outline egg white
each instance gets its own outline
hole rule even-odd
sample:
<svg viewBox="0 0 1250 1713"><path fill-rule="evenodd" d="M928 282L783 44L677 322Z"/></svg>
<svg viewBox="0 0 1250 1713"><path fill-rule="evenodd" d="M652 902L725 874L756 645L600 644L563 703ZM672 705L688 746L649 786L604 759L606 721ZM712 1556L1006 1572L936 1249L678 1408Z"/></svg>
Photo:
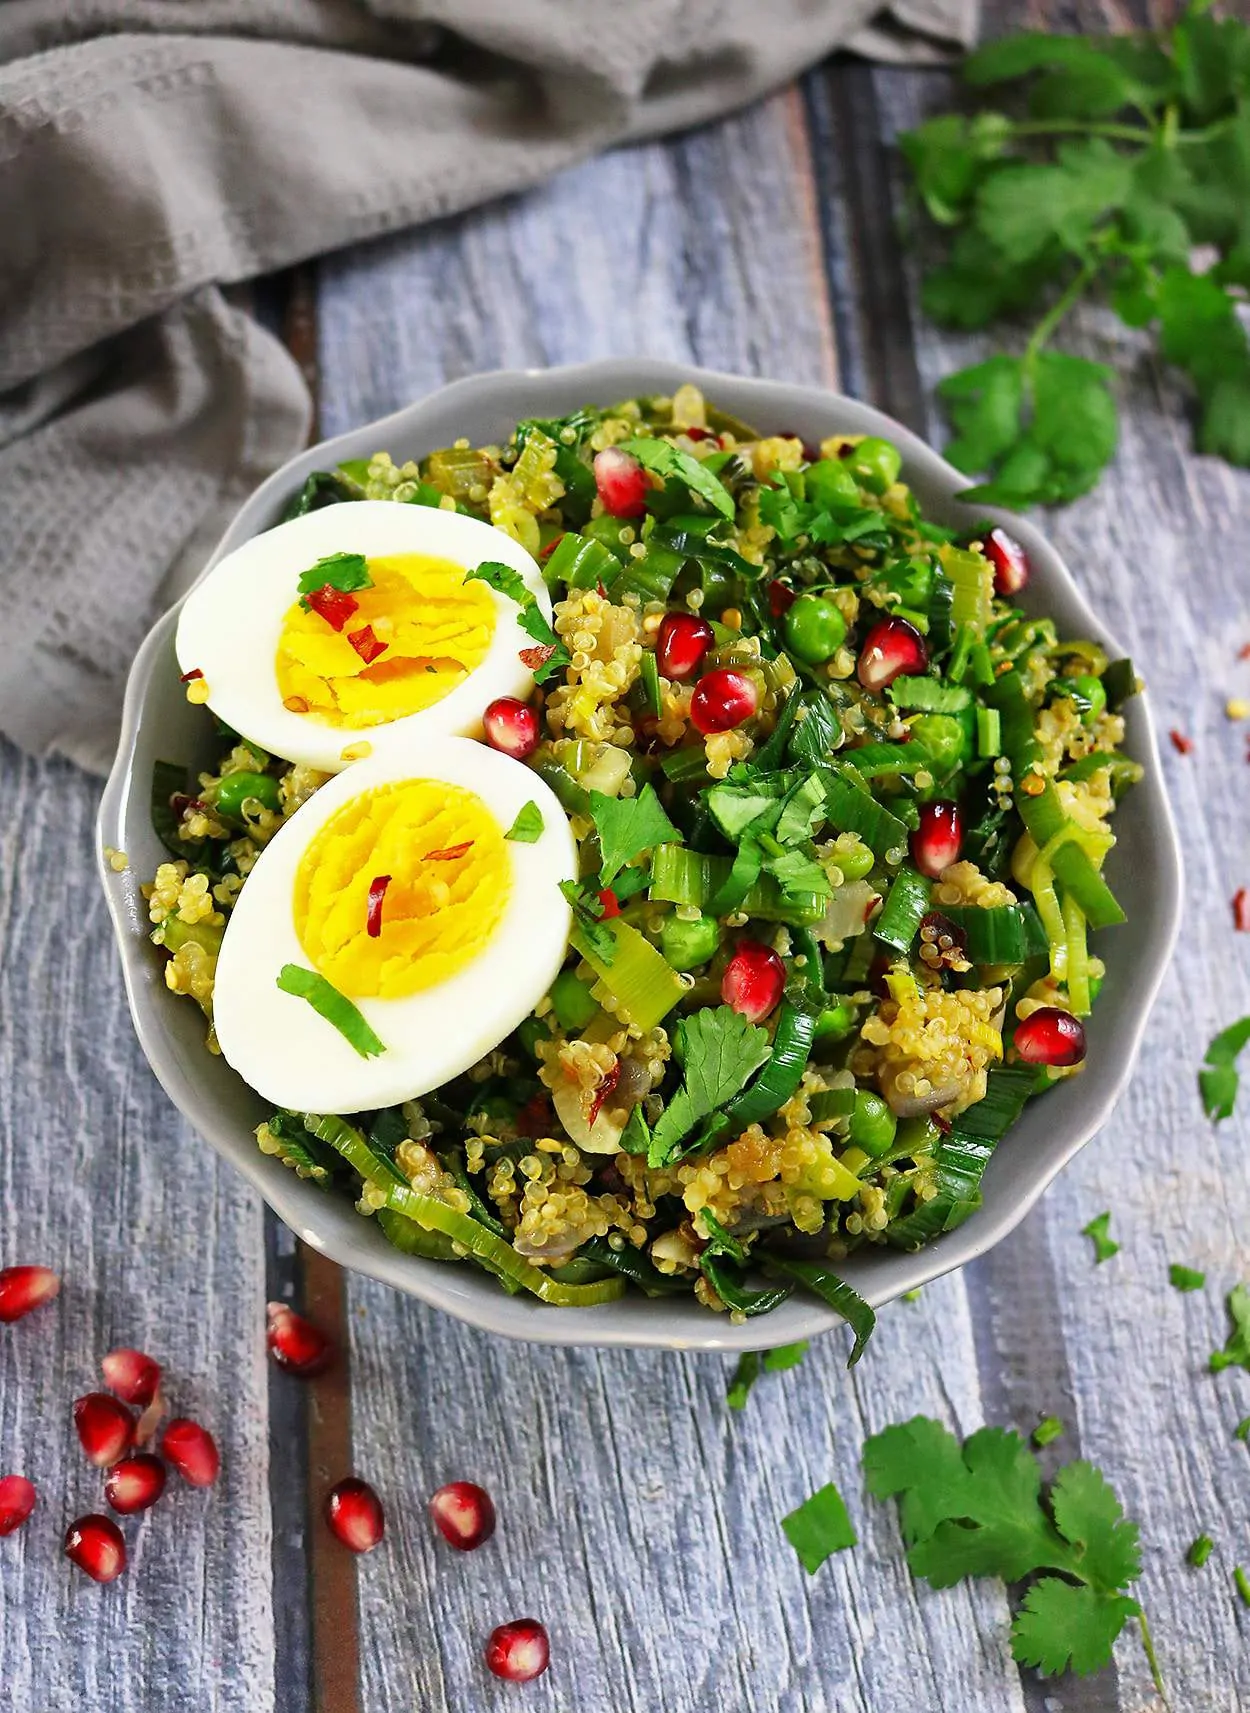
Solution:
<svg viewBox="0 0 1250 1713"><path fill-rule="evenodd" d="M534 1008L558 974L567 952L571 913L558 884L577 875L577 849L565 812L548 786L527 766L468 739L426 738L389 742L384 752L356 763L323 786L276 834L247 878L227 923L216 972L213 1021L224 1058L247 1083L275 1106L310 1112L342 1114L394 1105L442 1085L492 1051ZM297 869L310 842L334 813L358 794L381 785L413 779L436 779L475 792L506 834L527 801L538 804L544 829L535 843L505 841L513 869L510 896L497 930L477 957L442 983L400 999L365 998L353 1000L387 1050L373 1059L363 1058L307 1001L277 988L279 970L288 962L311 967L296 931L293 906Z"/></svg>
<svg viewBox="0 0 1250 1713"><path fill-rule="evenodd" d="M427 506L368 500L333 505L291 520L249 540L208 570L186 598L179 619L175 644L180 670L202 672L209 707L220 719L278 757L336 773L350 762L342 752L363 741L372 745L402 734L481 736L483 710L498 696L528 697L534 689L533 673L520 662L519 651L535 644L522 628L517 603L491 590L497 618L488 652L478 667L440 702L385 724L359 728L327 724L285 708L275 666L284 617L298 597L298 577L322 557L341 551L376 557L412 553L450 560L470 570L487 560L502 561L519 574L549 620L552 603L536 561L511 536L476 518Z"/></svg>

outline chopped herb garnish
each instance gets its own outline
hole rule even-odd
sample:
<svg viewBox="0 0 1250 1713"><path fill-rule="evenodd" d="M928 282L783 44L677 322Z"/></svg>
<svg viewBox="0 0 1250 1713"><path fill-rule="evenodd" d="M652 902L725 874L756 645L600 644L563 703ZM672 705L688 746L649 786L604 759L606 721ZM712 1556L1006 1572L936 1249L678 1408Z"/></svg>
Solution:
<svg viewBox="0 0 1250 1713"><path fill-rule="evenodd" d="M1191 1544L1186 1555L1187 1563L1194 1568L1201 1568L1207 1563L1214 1546L1213 1540L1209 1535L1201 1534Z"/></svg>
<svg viewBox="0 0 1250 1713"><path fill-rule="evenodd" d="M616 942L613 933L603 925L605 906L595 890L578 881L562 881L559 888L572 908L575 923L586 943L603 964L610 965L616 956Z"/></svg>
<svg viewBox="0 0 1250 1713"><path fill-rule="evenodd" d="M1042 1448L1052 1443L1064 1434L1064 1426L1060 1419L1052 1415L1041 1420L1034 1429L1031 1436L1035 1446Z"/></svg>
<svg viewBox="0 0 1250 1713"><path fill-rule="evenodd" d="M782 1519L781 1527L797 1554L806 1572L812 1575L836 1552L856 1546L858 1538L838 1489L831 1481Z"/></svg>
<svg viewBox="0 0 1250 1713"><path fill-rule="evenodd" d="M1143 1617L1140 1604L1122 1591L1141 1574L1137 1525L1127 1520L1103 1473L1082 1461L1061 1466L1043 1499L1039 1466L1018 1433L987 1426L961 1444L941 1423L919 1416L868 1439L863 1455L866 1484L876 1498L897 1497L910 1570L937 1588L950 1587L970 1576L994 1576L1010 1583L1046 1571L1029 1586L1011 1629L1014 1659L1052 1676L1069 1668L1084 1676L1109 1663L1114 1642L1128 1619Z"/></svg>
<svg viewBox="0 0 1250 1713"><path fill-rule="evenodd" d="M1209 1366L1211 1372L1219 1372L1231 1366L1240 1365L1250 1370L1250 1286L1239 1284L1229 1292L1226 1302L1232 1327L1224 1347L1210 1355Z"/></svg>
<svg viewBox="0 0 1250 1713"><path fill-rule="evenodd" d="M770 1372L779 1372L789 1370L802 1362L809 1348L809 1341L803 1340L772 1348L763 1352L763 1367Z"/></svg>
<svg viewBox="0 0 1250 1713"><path fill-rule="evenodd" d="M1194 1292L1202 1289L1206 1282L1206 1273L1173 1262L1169 1268L1169 1281L1176 1289L1183 1292Z"/></svg>
<svg viewBox="0 0 1250 1713"><path fill-rule="evenodd" d="M590 812L600 839L602 862L600 878L602 886L610 886L620 869L661 843L680 842L680 834L663 809L653 787L648 783L637 796L630 798L613 798L593 789L590 794Z"/></svg>
<svg viewBox="0 0 1250 1713"><path fill-rule="evenodd" d="M373 581L369 573L366 556L360 554L340 552L319 559L312 567L301 574L298 581L298 590L301 597L300 605L307 610L309 603L307 599L313 592L326 588L348 593L373 587Z"/></svg>
<svg viewBox="0 0 1250 1713"><path fill-rule="evenodd" d="M1109 1229L1111 1214L1109 1210L1096 1217L1082 1230L1082 1234L1090 1238L1094 1245L1095 1257L1095 1264L1101 1264L1111 1258L1120 1251L1120 1244L1109 1237Z"/></svg>
<svg viewBox="0 0 1250 1713"><path fill-rule="evenodd" d="M654 1168L666 1165L679 1156L681 1142L695 1126L736 1094L770 1055L769 1037L763 1028L752 1024L727 1005L692 1013L677 1024L684 1068L683 1084L672 1097L653 1130L647 1163Z"/></svg>
<svg viewBox="0 0 1250 1713"><path fill-rule="evenodd" d="M550 650L538 664L532 667L536 683L542 683L566 670L571 657L539 605L535 596L517 571L502 562L485 561L466 574L465 581L481 580L498 593L514 601L520 609L519 621L523 629L543 651Z"/></svg>
<svg viewBox="0 0 1250 1713"><path fill-rule="evenodd" d="M356 1006L320 974L288 962L282 968L276 981L280 991L306 1000L313 1009L337 1030L362 1058L376 1057L387 1050Z"/></svg>
<svg viewBox="0 0 1250 1713"><path fill-rule="evenodd" d="M544 830L544 822L542 814L536 803L531 799L519 811L505 838L514 842L533 843L540 838Z"/></svg>
<svg viewBox="0 0 1250 1713"><path fill-rule="evenodd" d="M1243 1604L1250 1606L1250 1579L1242 1566L1235 1566L1233 1573L1233 1580L1237 1593Z"/></svg>
<svg viewBox="0 0 1250 1713"><path fill-rule="evenodd" d="M701 500L728 520L734 520L735 506L733 498L720 480L698 460L662 438L637 438L624 442L620 449L632 456L647 470L666 482L674 479L684 485L693 497Z"/></svg>
<svg viewBox="0 0 1250 1713"><path fill-rule="evenodd" d="M1223 1031L1212 1040L1205 1055L1205 1064L1199 1073L1199 1084L1205 1112L1213 1121L1218 1122L1231 1116L1236 1102L1239 1086L1239 1074L1235 1066L1238 1056L1250 1041L1250 1016L1246 1016Z"/></svg>
<svg viewBox="0 0 1250 1713"><path fill-rule="evenodd" d="M1243 1443L1250 1443L1250 1415L1240 1421L1234 1431L1234 1438Z"/></svg>
<svg viewBox="0 0 1250 1713"><path fill-rule="evenodd" d="M804 1340L758 1352L744 1352L740 1357L727 1390L727 1402L730 1409L741 1410L745 1407L750 1390L762 1372L783 1372L800 1364L809 1347L809 1341Z"/></svg>

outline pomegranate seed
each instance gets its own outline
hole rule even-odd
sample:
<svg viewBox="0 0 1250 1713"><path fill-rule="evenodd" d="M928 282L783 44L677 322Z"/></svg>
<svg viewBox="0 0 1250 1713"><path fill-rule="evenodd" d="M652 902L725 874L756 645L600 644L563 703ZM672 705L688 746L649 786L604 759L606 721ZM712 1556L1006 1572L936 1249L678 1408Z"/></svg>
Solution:
<svg viewBox="0 0 1250 1713"><path fill-rule="evenodd" d="M150 1508L162 1495L166 1484L166 1470L162 1460L151 1454L142 1452L123 1459L109 1470L104 1483L104 1493L107 1501L114 1510L122 1514L130 1514Z"/></svg>
<svg viewBox="0 0 1250 1713"><path fill-rule="evenodd" d="M119 1348L107 1354L101 1364L105 1385L127 1403L146 1408L156 1395L161 1376L161 1367L144 1353L132 1348Z"/></svg>
<svg viewBox="0 0 1250 1713"><path fill-rule="evenodd" d="M539 726L537 713L525 703L513 697L501 697L490 703L483 716L483 724L486 740L489 745L517 760L525 760L535 751L539 741Z"/></svg>
<svg viewBox="0 0 1250 1713"><path fill-rule="evenodd" d="M362 1554L376 1547L383 1538L385 1525L382 1505L374 1489L364 1481L354 1477L348 1477L338 1483L328 1495L325 1510L327 1522L338 1540L351 1551Z"/></svg>
<svg viewBox="0 0 1250 1713"><path fill-rule="evenodd" d="M695 687L690 706L690 718L696 729L703 735L723 732L734 729L756 714L759 696L752 680L741 672L728 668L718 668L704 675Z"/></svg>
<svg viewBox="0 0 1250 1713"><path fill-rule="evenodd" d="M714 641L713 627L705 620L690 613L670 613L664 619L659 629L656 652L660 674L673 681L682 681L695 676Z"/></svg>
<svg viewBox="0 0 1250 1713"><path fill-rule="evenodd" d="M17 1320L56 1296L60 1288L60 1276L45 1266L29 1265L11 1267L0 1270L0 1322L10 1323Z"/></svg>
<svg viewBox="0 0 1250 1713"><path fill-rule="evenodd" d="M758 1023L772 1011L780 1000L786 979L785 966L780 956L772 949L756 941L742 940L738 945L724 972L721 984L721 996L724 1002L753 1023Z"/></svg>
<svg viewBox="0 0 1250 1713"><path fill-rule="evenodd" d="M1250 932L1250 895L1245 888L1240 888L1234 895L1232 902L1234 925L1235 931Z"/></svg>
<svg viewBox="0 0 1250 1713"><path fill-rule="evenodd" d="M311 1377L324 1371L334 1357L334 1345L327 1335L313 1323L282 1303L272 1302L267 1305L268 1326L267 1340L270 1351L279 1366L301 1377Z"/></svg>
<svg viewBox="0 0 1250 1713"><path fill-rule="evenodd" d="M1192 752L1194 747L1194 741L1174 727L1169 733L1171 743L1178 754L1186 755Z"/></svg>
<svg viewBox="0 0 1250 1713"><path fill-rule="evenodd" d="M989 532L984 541L984 551L994 568L994 587L997 595L1010 597L1022 590L1029 581L1031 568L1027 553L1021 544L1003 529L996 527Z"/></svg>
<svg viewBox="0 0 1250 1713"><path fill-rule="evenodd" d="M860 683L869 691L880 694L898 675L922 675L928 668L928 649L920 632L907 620L895 616L880 621L869 630L860 653L857 672Z"/></svg>
<svg viewBox="0 0 1250 1713"><path fill-rule="evenodd" d="M779 579L774 579L767 584L767 595L770 614L775 619L781 619L798 598L797 591Z"/></svg>
<svg viewBox="0 0 1250 1713"><path fill-rule="evenodd" d="M107 1583L116 1579L126 1568L127 1557L124 1539L116 1523L106 1516L99 1514L89 1514L71 1524L65 1536L65 1555L96 1582Z"/></svg>
<svg viewBox="0 0 1250 1713"><path fill-rule="evenodd" d="M490 1496L483 1488L471 1482L459 1481L443 1485L429 1500L430 1514L442 1535L452 1547L462 1551L472 1551L493 1536L496 1525L496 1513Z"/></svg>
<svg viewBox="0 0 1250 1713"><path fill-rule="evenodd" d="M544 1626L534 1618L523 1618L500 1625L490 1633L485 1650L485 1661L489 1670L496 1676L511 1682L527 1682L541 1675L549 1666L549 1639Z"/></svg>
<svg viewBox="0 0 1250 1713"><path fill-rule="evenodd" d="M14 1532L26 1522L35 1508L37 1496L35 1487L27 1478L15 1474L0 1478L0 1536L6 1536Z"/></svg>
<svg viewBox="0 0 1250 1713"><path fill-rule="evenodd" d="M135 1419L130 1410L116 1398L107 1393L93 1392L77 1399L73 1406L74 1420L79 1439L90 1462L97 1467L105 1467L118 1461L130 1448L134 1441Z"/></svg>
<svg viewBox="0 0 1250 1713"><path fill-rule="evenodd" d="M910 849L916 868L925 875L936 880L946 868L958 861L963 838L963 819L958 805L948 800L936 800L921 805L919 811L919 825L910 835Z"/></svg>
<svg viewBox="0 0 1250 1713"><path fill-rule="evenodd" d="M219 1452L211 1434L199 1424L187 1418L174 1418L167 1424L162 1441L162 1453L189 1484L199 1487L207 1487L213 1484L217 1478L220 1466Z"/></svg>
<svg viewBox="0 0 1250 1713"><path fill-rule="evenodd" d="M1019 1057L1030 1063L1062 1067L1073 1066L1086 1057L1086 1036L1083 1024L1068 1012L1056 1007L1041 1007L1017 1025L1014 1037L1014 1046Z"/></svg>
<svg viewBox="0 0 1250 1713"><path fill-rule="evenodd" d="M617 517L635 517L643 515L648 485L645 472L636 459L616 448L607 448L596 455L592 465L599 497L608 513Z"/></svg>

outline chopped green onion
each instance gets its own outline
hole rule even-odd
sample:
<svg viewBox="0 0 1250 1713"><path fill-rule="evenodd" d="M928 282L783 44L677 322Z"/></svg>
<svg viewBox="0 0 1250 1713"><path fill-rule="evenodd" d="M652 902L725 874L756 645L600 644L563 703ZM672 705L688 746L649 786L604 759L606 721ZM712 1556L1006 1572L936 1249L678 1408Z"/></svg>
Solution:
<svg viewBox="0 0 1250 1713"><path fill-rule="evenodd" d="M1034 1444L1039 1448L1043 1448L1061 1437L1064 1431L1063 1425L1059 1418L1052 1416L1048 1416L1038 1423L1031 1436Z"/></svg>
<svg viewBox="0 0 1250 1713"><path fill-rule="evenodd" d="M707 778L707 756L701 743L668 751L661 759L660 767L666 778L675 783Z"/></svg>
<svg viewBox="0 0 1250 1713"><path fill-rule="evenodd" d="M872 927L874 937L899 952L907 953L930 906L931 882L911 867L905 865L894 878L884 904Z"/></svg>
<svg viewBox="0 0 1250 1713"><path fill-rule="evenodd" d="M810 1261L802 1261L771 1253L767 1257L768 1268L794 1279L823 1300L845 1320L854 1333L854 1340L847 1366L852 1367L858 1362L875 1328L876 1316L870 1305L849 1285L824 1264Z"/></svg>
<svg viewBox="0 0 1250 1713"><path fill-rule="evenodd" d="M600 979L594 995L607 1010L645 1031L658 1025L685 993L681 978L645 936L618 916L600 924L615 940L615 956L606 963L586 936L579 922L575 922L570 935L572 943Z"/></svg>
<svg viewBox="0 0 1250 1713"><path fill-rule="evenodd" d="M572 531L565 531L543 565L543 575L550 589L563 582L569 588L592 589L601 584L610 593L622 573L621 560L602 543Z"/></svg>
<svg viewBox="0 0 1250 1713"><path fill-rule="evenodd" d="M379 1039L357 1007L320 974L288 962L282 968L277 978L277 986L285 993L305 999L314 1010L335 1028L361 1057L369 1058L377 1056L386 1051L384 1043Z"/></svg>
<svg viewBox="0 0 1250 1713"><path fill-rule="evenodd" d="M643 695L643 708L646 713L657 718L662 714L662 700L658 662L655 653L649 650L644 650L640 664L640 679Z"/></svg>
<svg viewBox="0 0 1250 1713"><path fill-rule="evenodd" d="M996 757L1002 752L1001 717L999 709L978 706L976 713L977 741L977 753L981 758L988 759Z"/></svg>
<svg viewBox="0 0 1250 1713"><path fill-rule="evenodd" d="M858 778L836 765L821 771L821 778L826 790L827 817L836 832L856 833L879 857L893 850L905 850L908 842L905 824L877 801Z"/></svg>
<svg viewBox="0 0 1250 1713"><path fill-rule="evenodd" d="M922 712L955 713L969 707L972 702L972 692L964 686L946 684L934 676L914 676L900 675L889 685L888 694L896 707L902 710Z"/></svg>
<svg viewBox="0 0 1250 1713"><path fill-rule="evenodd" d="M1090 1238L1094 1246L1096 1266L1112 1258L1120 1249L1120 1244L1109 1237L1109 1229L1111 1218L1111 1211L1106 1211L1092 1219L1082 1230L1082 1234Z"/></svg>
<svg viewBox="0 0 1250 1713"><path fill-rule="evenodd" d="M911 776L932 766L932 758L919 741L905 743L871 742L842 752L842 759L853 767L860 778Z"/></svg>
<svg viewBox="0 0 1250 1713"><path fill-rule="evenodd" d="M1242 1443L1250 1443L1250 1416L1242 1418L1234 1432L1234 1437Z"/></svg>
<svg viewBox="0 0 1250 1713"><path fill-rule="evenodd" d="M1240 1599L1244 1605L1250 1606L1250 1579L1242 1566L1235 1566L1233 1573L1233 1579L1236 1590Z"/></svg>
<svg viewBox="0 0 1250 1713"><path fill-rule="evenodd" d="M1192 1543L1186 1555L1188 1564L1195 1568L1201 1568L1206 1564L1215 1545L1211 1537L1201 1533Z"/></svg>
<svg viewBox="0 0 1250 1713"><path fill-rule="evenodd" d="M1037 911L1031 903L1005 906L949 906L941 908L941 913L966 936L967 957L977 966L1020 964L1047 952L1048 940Z"/></svg>
<svg viewBox="0 0 1250 1713"><path fill-rule="evenodd" d="M506 839L516 842L533 843L540 838L544 830L544 823L542 814L535 802L531 799L519 811L511 827L505 835Z"/></svg>
<svg viewBox="0 0 1250 1713"><path fill-rule="evenodd" d="M786 1002L782 1006L772 1044L770 1056L751 1085L745 1089L724 1109L723 1118L736 1134L778 1111L794 1094L800 1085L812 1045L817 1020L815 1014Z"/></svg>

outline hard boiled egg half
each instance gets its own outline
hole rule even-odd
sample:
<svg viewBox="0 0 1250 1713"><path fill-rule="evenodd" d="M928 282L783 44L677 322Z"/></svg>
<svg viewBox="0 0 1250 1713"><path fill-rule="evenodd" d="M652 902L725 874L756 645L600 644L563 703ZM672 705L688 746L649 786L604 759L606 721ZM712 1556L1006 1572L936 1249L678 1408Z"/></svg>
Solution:
<svg viewBox="0 0 1250 1713"><path fill-rule="evenodd" d="M485 561L500 561L519 574L547 620L552 615L549 595L535 561L515 540L484 522L452 511L389 501L358 501L330 506L291 520L249 540L212 567L187 597L178 622L176 652L182 674L194 676L196 694L221 720L279 757L334 773L367 751L378 733L480 736L482 711L498 696L526 699L534 689L533 673L519 656L535 642L521 627L518 604L466 575Z"/></svg>
<svg viewBox="0 0 1250 1713"><path fill-rule="evenodd" d="M390 744L329 780L277 833L254 866L228 920L216 972L213 1019L222 1055L247 1083L276 1106L331 1115L370 1110L419 1096L462 1073L498 1045L548 991L566 956L571 913L559 886L577 875L576 849L565 812L544 782L528 767L470 739L438 737Z"/></svg>

